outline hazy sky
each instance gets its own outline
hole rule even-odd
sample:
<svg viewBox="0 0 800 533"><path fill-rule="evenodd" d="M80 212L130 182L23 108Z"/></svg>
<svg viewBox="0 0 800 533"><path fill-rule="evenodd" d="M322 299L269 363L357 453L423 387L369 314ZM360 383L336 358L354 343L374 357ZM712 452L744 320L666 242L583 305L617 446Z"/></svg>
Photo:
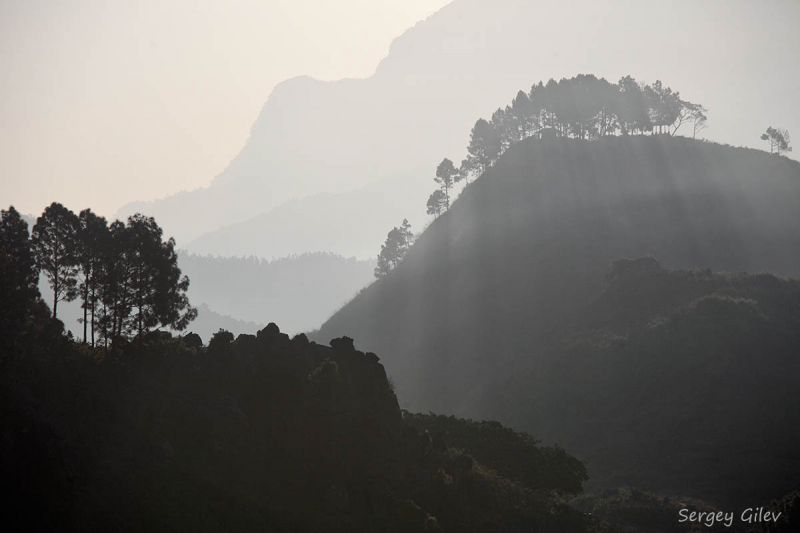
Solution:
<svg viewBox="0 0 800 533"><path fill-rule="evenodd" d="M203 0L0 0L0 205L14 204L21 212L38 215L46 204L56 199L76 211L87 206L109 217L126 201L159 198L178 191L207 185L243 147L251 126L276 82L305 73L321 79L370 76L387 51L392 39L446 4L448 0L231 0L223 1Z"/></svg>

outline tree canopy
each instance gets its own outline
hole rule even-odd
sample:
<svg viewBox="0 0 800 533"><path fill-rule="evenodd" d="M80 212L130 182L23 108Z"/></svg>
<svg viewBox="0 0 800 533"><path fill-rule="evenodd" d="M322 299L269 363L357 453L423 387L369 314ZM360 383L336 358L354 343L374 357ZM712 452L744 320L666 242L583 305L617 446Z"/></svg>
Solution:
<svg viewBox="0 0 800 533"><path fill-rule="evenodd" d="M77 283L78 251L77 236L79 224L78 216L58 202L53 202L37 220L32 233L32 244L37 263L40 269L44 273L53 292L53 317L57 319L57 308L59 301L72 301L78 296Z"/></svg>
<svg viewBox="0 0 800 533"><path fill-rule="evenodd" d="M427 214L437 217L445 211L446 211L446 200L445 195L440 189L436 189L430 196L427 202Z"/></svg>
<svg viewBox="0 0 800 533"><path fill-rule="evenodd" d="M413 235L411 231L411 226L407 219L404 219L400 227L394 227L388 234L384 245L381 246L381 251L378 256L374 276L379 279L385 276L400 264L413 241Z"/></svg>
<svg viewBox="0 0 800 533"><path fill-rule="evenodd" d="M449 192L459 177L459 173L450 159L446 158L438 165L436 172L435 182L439 184L445 200L445 210L449 209L450 201Z"/></svg>
<svg viewBox="0 0 800 533"><path fill-rule="evenodd" d="M788 130L778 128L768 127L765 133L761 135L761 139L768 142L770 149L770 153L775 153L780 154L793 151L790 145L790 138Z"/></svg>
<svg viewBox="0 0 800 533"><path fill-rule="evenodd" d="M31 245L27 224L12 205L8 210L0 210L0 338L9 339L25 320L27 311L39 297L38 283L39 271Z"/></svg>
<svg viewBox="0 0 800 533"><path fill-rule="evenodd" d="M550 136L590 140L614 135L654 134L675 135L684 124L691 124L693 138L707 126L707 109L700 105L682 99L679 92L657 80L651 85L639 82L630 76L623 77L615 84L590 74L581 74L569 79L553 80L532 85L530 91L518 91L510 104L496 109L488 120L481 118L476 121L471 131L466 156L458 169L453 168L453 181L469 181L483 174L512 145L532 136ZM443 207L438 195L431 194L428 201L428 213L437 216L449 207L452 197L450 188L442 186L444 197ZM439 180L439 171L450 159L444 159L437 169L437 183L444 183Z"/></svg>
<svg viewBox="0 0 800 533"><path fill-rule="evenodd" d="M57 319L57 303L81 297L83 310L83 342L95 343L97 333L105 341L144 335L156 327L167 327L182 331L197 315L186 294L190 283L178 267L174 239L163 240L163 232L153 218L138 214L128 217L127 224L117 220L110 224L87 208L78 215L55 201L39 217L28 241L27 225L13 207L2 213L0 267L3 271L3 291L13 296L8 301L22 302L29 307L38 296L37 282L41 269L53 291L52 316ZM20 309L14 309L15 316L24 316Z"/></svg>

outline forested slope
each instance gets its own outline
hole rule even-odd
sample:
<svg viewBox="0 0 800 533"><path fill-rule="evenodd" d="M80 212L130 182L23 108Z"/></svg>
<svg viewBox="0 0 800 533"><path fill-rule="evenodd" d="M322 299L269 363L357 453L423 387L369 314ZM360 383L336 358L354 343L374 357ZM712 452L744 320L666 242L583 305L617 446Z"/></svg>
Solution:
<svg viewBox="0 0 800 533"><path fill-rule="evenodd" d="M395 395L376 354L355 351L350 338L334 339L330 347L309 343L303 334L291 339L271 324L254 335L217 334L205 349L191 335L179 340L167 334L152 334L142 343L120 344L112 350L92 349L69 341L44 311L21 343L1 353L0 396L2 510L15 518L15 531L438 531L600 531L598 521L566 506L564 497L580 492L587 475L582 463L562 450L539 446L530 438L502 428L482 440L476 458L447 443L439 430L424 433L404 421ZM491 470L510 449L529 470L551 473L542 481Z"/></svg>
<svg viewBox="0 0 800 533"><path fill-rule="evenodd" d="M466 188L451 210L434 221L395 271L360 294L320 328L319 339L351 332L361 348L380 351L406 408L501 420L581 452L598 480L618 485L620 481L656 483L662 489L676 489L695 466L709 474L709 460L722 461L714 477L690 481L691 490L716 502L743 498L745 471L776 472L787 465L779 456L784 447L800 444L794 437L776 438L799 403L790 378L798 348L797 283L773 277L720 276L711 271L800 275L800 166L795 161L757 151L665 136L607 138L599 141L529 139L511 147L480 179ZM649 255L660 260L633 263L645 275L637 289L652 295L637 308L619 298L605 276L616 259ZM690 412L704 423L733 428L723 434L690 424L675 435L674 445L640 444L653 428L672 428ZM713 449L724 441L734 450L771 450L750 456L747 468L731 468ZM764 474L762 485L748 488L773 498L798 478L786 483ZM601 320L612 312L626 316L608 330ZM663 269L709 269L704 273L665 273ZM607 426L606 441L591 431ZM637 468L638 453L649 468ZM647 352L652 359L645 365L639 357ZM733 399L734 390L753 392ZM686 390L706 392L681 397Z"/></svg>

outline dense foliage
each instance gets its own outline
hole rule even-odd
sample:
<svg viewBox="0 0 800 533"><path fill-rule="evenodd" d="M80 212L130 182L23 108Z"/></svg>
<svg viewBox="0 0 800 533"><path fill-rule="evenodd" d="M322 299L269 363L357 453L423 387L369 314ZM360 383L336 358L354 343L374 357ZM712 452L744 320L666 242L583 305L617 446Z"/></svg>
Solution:
<svg viewBox="0 0 800 533"><path fill-rule="evenodd" d="M654 133L674 135L684 124L692 123L694 137L707 126L707 111L703 106L681 99L680 94L658 81L651 85L638 82L630 76L622 77L616 85L602 78L582 74L569 79L551 80L533 85L528 93L520 90L509 105L494 112L490 120L478 119L472 129L466 157L458 170L447 157L438 166L435 180L441 187L429 197L427 205L428 213L437 216L450 208L450 189L454 183L482 175L511 146L530 137L571 137L577 139L596 139L609 136Z"/></svg>
<svg viewBox="0 0 800 533"><path fill-rule="evenodd" d="M302 334L291 339L272 324L253 335L216 334L205 349L196 334L177 339L164 332L147 335L143 351L131 344L108 351L69 341L57 329L57 323L46 313L29 325L28 342L3 355L0 379L0 406L3 506L8 511L33 502L38 511L26 517L29 530L90 531L416 531L599 531L599 522L567 507L557 492L578 490L586 475L580 462L558 448L540 448L528 437L495 425L475 443L475 458L463 451L471 447L472 434L452 435L460 450L404 421L391 386L377 355L356 351L350 338L333 339L330 348L310 342ZM516 449L522 472L544 467L563 476L536 478L505 476L502 456L508 449Z"/></svg>
<svg viewBox="0 0 800 533"><path fill-rule="evenodd" d="M38 283L39 271L29 240L28 226L13 206L0 212L0 349L7 343L11 342L22 331L31 309L39 297Z"/></svg>
<svg viewBox="0 0 800 533"><path fill-rule="evenodd" d="M385 276L391 271L395 269L402 261L413 242L413 234L408 220L404 219L400 227L394 227L388 234L385 243L381 246L381 250L377 258L377 262L374 272L374 276L379 279Z"/></svg>
<svg viewBox="0 0 800 533"><path fill-rule="evenodd" d="M561 447L540 447L537 440L528 434L516 432L493 421L477 421L460 419L453 416L414 414L404 411L404 420L407 424L424 431L434 436L434 444L439 437L448 446L463 450L488 467L511 479L518 479L533 490L550 491L560 495L577 495L583 490L583 484L588 478L585 465L568 454Z"/></svg>

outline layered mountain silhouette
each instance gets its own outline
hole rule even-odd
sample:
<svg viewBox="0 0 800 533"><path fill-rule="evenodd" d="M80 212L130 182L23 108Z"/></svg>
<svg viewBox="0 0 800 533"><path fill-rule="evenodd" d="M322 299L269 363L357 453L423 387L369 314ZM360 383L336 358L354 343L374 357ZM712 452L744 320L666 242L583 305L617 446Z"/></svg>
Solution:
<svg viewBox="0 0 800 533"><path fill-rule="evenodd" d="M179 256L180 267L191 281L189 290L192 301L205 304L216 312L244 321L263 325L279 317L291 335L317 327L344 303L373 280L374 261L345 258L335 254L323 253L304 254L270 261L257 258L200 256L181 252ZM243 328L244 322L231 327L221 323L211 333L222 327L234 333L253 333L258 327ZM204 339L211 337L198 331ZM196 328L197 320L191 326Z"/></svg>
<svg viewBox="0 0 800 533"><path fill-rule="evenodd" d="M345 257L374 258L385 239L387 231L405 218L421 221L425 220L425 205L419 202L419 191L406 184L416 176L409 174L384 180L347 193L322 193L291 201L249 220L229 225L205 234L190 242L185 247L190 253L203 255L242 256L254 255L267 258L278 258L313 250L333 250ZM372 278L371 271L364 284Z"/></svg>
<svg viewBox="0 0 800 533"><path fill-rule="evenodd" d="M158 201L132 203L119 210L121 218L139 210L156 218L180 246L220 227L245 222L266 231L277 215L258 217L289 201L314 194L356 191L372 183L403 177L403 199L391 194L374 195L366 212L360 194L349 193L330 199L330 209L347 215L350 222L342 222L342 236L323 250L345 254L372 246L376 236L349 229L365 222L386 231L405 217L417 226L416 213L422 213L437 163L445 156L460 162L472 123L480 116L488 117L499 102L509 101L519 89L528 90L533 82L589 71L613 81L626 74L648 81L658 79L681 88L683 97L705 103L711 110L712 133L719 140L738 143L756 143L765 118L779 117L790 131L800 118L782 108L786 95L774 91L794 90L799 84L791 69L772 67L792 61L791 47L772 47L776 35L790 43L796 30L780 9L744 10L730 5L666 1L644 5L636 2L599 3L587 1L532 3L519 0L457 0L397 38L372 77L325 82L306 77L293 78L276 86L252 127L248 141L239 154L208 187L180 193ZM236 253L256 253L241 248L274 246L283 250L295 235L299 244L290 253L313 251L301 246L318 244L305 236L302 219L282 229L287 238L237 244ZM194 242L205 253L225 252L224 239L218 234ZM710 66L736 57L736 68L714 71ZM681 57L676 63L655 62L653 57Z"/></svg>
<svg viewBox="0 0 800 533"><path fill-rule="evenodd" d="M513 146L420 236L397 269L365 290L322 326L312 337L326 340L350 331L363 349L378 350L408 409L496 419L566 446L588 462L591 478L600 485L630 484L693 495L721 503L742 502L749 496L781 496L800 475L800 465L784 447L800 445L800 433L778 433L797 426L800 396L784 376L795 374L800 344L800 283L768 275L717 274L713 272L762 272L798 276L800 267L800 163L754 150L663 136L595 140L529 139ZM752 453L752 461L733 468L703 462L737 455Z"/></svg>
<svg viewBox="0 0 800 533"><path fill-rule="evenodd" d="M286 324L286 330L292 334L316 328L347 301L373 280L374 261L343 257L328 253L301 254L270 261L254 257L223 257L201 256L179 251L178 264L183 274L189 276L190 284L188 292L191 302L198 307L199 315L190 325L190 329L206 341L221 328L236 334L251 334L278 317ZM81 339L83 333L81 300L77 299L70 302L60 301L58 316L68 330ZM43 275L38 286L45 301L52 301L52 289Z"/></svg>

